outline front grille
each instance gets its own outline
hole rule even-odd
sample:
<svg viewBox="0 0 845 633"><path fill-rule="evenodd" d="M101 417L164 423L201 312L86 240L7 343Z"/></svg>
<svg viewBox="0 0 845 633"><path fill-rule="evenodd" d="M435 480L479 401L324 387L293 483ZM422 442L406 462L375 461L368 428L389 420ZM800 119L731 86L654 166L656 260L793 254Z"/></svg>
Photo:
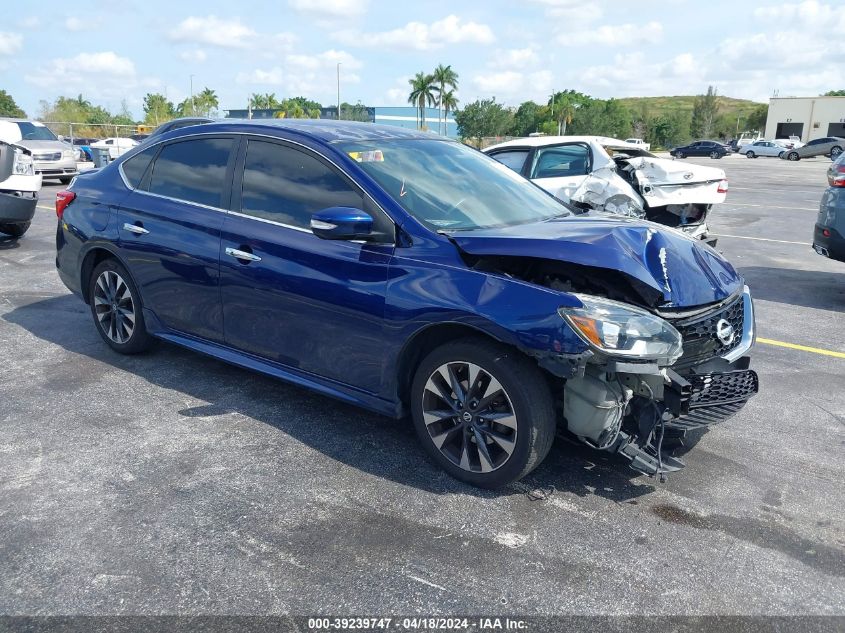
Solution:
<svg viewBox="0 0 845 633"><path fill-rule="evenodd" d="M59 161L62 155L61 152L55 152L53 153L34 153L33 157L35 161Z"/></svg>
<svg viewBox="0 0 845 633"><path fill-rule="evenodd" d="M682 366L719 356L723 356L743 343L744 317L744 306L743 297L739 296L727 306L723 306L707 314L673 322L674 326L683 337L683 354L677 364ZM732 341L726 345L717 337L717 325L723 318L733 327L734 337Z"/></svg>
<svg viewBox="0 0 845 633"><path fill-rule="evenodd" d="M747 401L759 391L758 375L752 370L741 370L728 372L686 376L685 378L692 387L689 403L689 412L667 423L667 427L688 430L719 423L733 415L743 407Z"/></svg>

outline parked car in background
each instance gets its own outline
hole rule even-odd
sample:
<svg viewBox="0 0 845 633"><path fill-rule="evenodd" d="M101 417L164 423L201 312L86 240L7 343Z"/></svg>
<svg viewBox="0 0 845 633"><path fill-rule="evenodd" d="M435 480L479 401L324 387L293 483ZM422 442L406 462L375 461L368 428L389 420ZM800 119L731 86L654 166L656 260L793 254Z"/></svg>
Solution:
<svg viewBox="0 0 845 633"><path fill-rule="evenodd" d="M22 119L5 118L0 120L0 141L19 145L27 148L32 151L35 171L45 178L54 178L66 185L78 172L76 157L76 151L73 146L58 139L56 135L41 122Z"/></svg>
<svg viewBox="0 0 845 633"><path fill-rule="evenodd" d="M113 160L134 147L138 145L138 142L130 138L116 137L109 137L91 144L90 147L96 149L104 149L108 150L110 160Z"/></svg>
<svg viewBox="0 0 845 633"><path fill-rule="evenodd" d="M57 268L63 283L90 306L93 324L105 344L120 353L139 353L159 338L393 417L410 416L426 452L448 473L470 484L495 489L530 473L548 455L558 426L594 449L621 455L639 472L657 476L684 466L659 448L664 431L706 427L736 413L759 389L747 355L754 341L752 296L739 273L716 251L673 230L627 218L573 216L570 208L501 164L456 141L402 128L363 123L293 119L221 122L185 128L138 147L102 169L80 175L69 190L57 193Z"/></svg>
<svg viewBox="0 0 845 633"><path fill-rule="evenodd" d="M569 202L582 212L589 210L605 213L645 218L683 231L694 237L704 239L708 237L707 217L713 204L724 202L728 187L725 172L721 169L656 157L638 146L613 138L564 136L517 139L487 148L483 151L560 199Z"/></svg>
<svg viewBox="0 0 845 633"><path fill-rule="evenodd" d="M823 195L817 220L814 228L813 247L816 252L826 257L845 262L845 153L841 153L829 168L827 176L829 186Z"/></svg>
<svg viewBox="0 0 845 633"><path fill-rule="evenodd" d="M0 232L16 238L21 237L28 229L34 215L42 182L42 176L35 171L32 151L24 146L0 141Z"/></svg>
<svg viewBox="0 0 845 633"><path fill-rule="evenodd" d="M701 156L708 156L713 159L720 159L728 154L728 148L723 144L715 141L705 140L692 142L688 145L674 148L670 151L670 155L677 158L682 159L686 157Z"/></svg>
<svg viewBox="0 0 845 633"><path fill-rule="evenodd" d="M646 143L644 140L637 138L630 138L625 140L625 142L636 146L646 151L650 151L650 143Z"/></svg>
<svg viewBox="0 0 845 633"><path fill-rule="evenodd" d="M757 158L761 156L768 157L779 157L788 149L772 141L762 140L743 146L739 152L749 158Z"/></svg>
<svg viewBox="0 0 845 633"><path fill-rule="evenodd" d="M797 161L803 158L819 156L827 156L834 160L836 160L842 152L845 147L845 138L837 137L824 137L817 139L811 140L801 147L797 147L784 153L782 158L792 161Z"/></svg>
<svg viewBox="0 0 845 633"><path fill-rule="evenodd" d="M182 117L165 122L160 125L148 135L147 139L157 137L168 132L186 127L213 122L215 120L205 117Z"/></svg>

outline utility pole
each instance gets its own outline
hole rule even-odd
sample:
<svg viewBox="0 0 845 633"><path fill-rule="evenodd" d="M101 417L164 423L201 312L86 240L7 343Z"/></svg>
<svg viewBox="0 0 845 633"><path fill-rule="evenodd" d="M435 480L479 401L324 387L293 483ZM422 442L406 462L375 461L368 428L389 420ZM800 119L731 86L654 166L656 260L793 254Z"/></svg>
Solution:
<svg viewBox="0 0 845 633"><path fill-rule="evenodd" d="M341 64L339 61L337 64L337 117L339 121L341 118L341 110L340 87L340 68Z"/></svg>
<svg viewBox="0 0 845 633"><path fill-rule="evenodd" d="M193 93L193 79L194 75L192 73L190 76L190 88L191 110L191 116L195 116L194 94Z"/></svg>

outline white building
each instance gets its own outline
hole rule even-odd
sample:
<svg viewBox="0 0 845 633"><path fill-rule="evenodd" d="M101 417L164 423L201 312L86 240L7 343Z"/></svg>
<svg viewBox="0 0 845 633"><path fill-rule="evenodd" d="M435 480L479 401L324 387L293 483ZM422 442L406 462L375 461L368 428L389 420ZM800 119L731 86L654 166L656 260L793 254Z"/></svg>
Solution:
<svg viewBox="0 0 845 633"><path fill-rule="evenodd" d="M845 137L845 97L777 97L770 100L765 135L766 139L787 138L792 135L798 135L804 143L814 139L833 136Z"/></svg>

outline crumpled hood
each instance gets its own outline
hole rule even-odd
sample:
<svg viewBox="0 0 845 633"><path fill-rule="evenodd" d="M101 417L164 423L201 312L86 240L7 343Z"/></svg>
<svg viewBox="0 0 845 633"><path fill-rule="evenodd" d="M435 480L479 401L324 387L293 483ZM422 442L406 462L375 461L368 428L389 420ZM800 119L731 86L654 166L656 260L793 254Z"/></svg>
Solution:
<svg viewBox="0 0 845 633"><path fill-rule="evenodd" d="M681 232L648 222L587 214L580 216L503 228L451 233L450 237L461 250L473 256L502 256L539 258L622 272L660 293L663 298L662 307L694 307L723 300L742 289L743 280L729 262L709 246L685 236Z"/></svg>

